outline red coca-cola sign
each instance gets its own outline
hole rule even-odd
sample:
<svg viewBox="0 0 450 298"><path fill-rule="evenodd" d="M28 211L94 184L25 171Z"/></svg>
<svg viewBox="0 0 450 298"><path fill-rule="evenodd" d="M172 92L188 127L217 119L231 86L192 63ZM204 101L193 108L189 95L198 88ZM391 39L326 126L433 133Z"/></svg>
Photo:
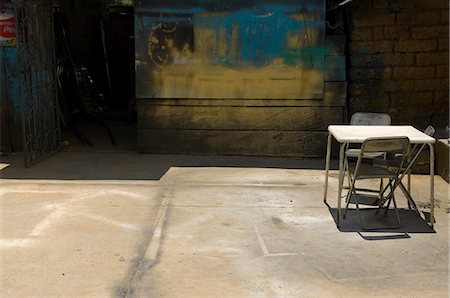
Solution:
<svg viewBox="0 0 450 298"><path fill-rule="evenodd" d="M14 15L7 11L0 11L0 40L8 40L16 38L15 21Z"/></svg>

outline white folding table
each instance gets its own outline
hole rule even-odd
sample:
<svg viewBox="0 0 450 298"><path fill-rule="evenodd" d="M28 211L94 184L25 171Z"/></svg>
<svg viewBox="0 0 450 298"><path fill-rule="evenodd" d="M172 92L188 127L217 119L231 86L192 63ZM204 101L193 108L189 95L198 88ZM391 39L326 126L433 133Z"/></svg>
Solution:
<svg viewBox="0 0 450 298"><path fill-rule="evenodd" d="M338 205L337 224L339 228L341 213L341 203L344 175L344 159L346 144L353 143L357 143L362 144L365 139L375 137L401 137L405 136L409 138L411 144L427 144L430 149L430 155L429 157L430 165L430 224L433 228L434 218L434 145L436 141L433 137L427 135L412 126L399 126L395 125L385 126L369 126L347 125L330 125L328 128L328 135L326 159L326 170L324 193L324 201L326 204L328 185L329 169L330 163L332 138L334 137L340 145L339 158L339 177L338 200Z"/></svg>

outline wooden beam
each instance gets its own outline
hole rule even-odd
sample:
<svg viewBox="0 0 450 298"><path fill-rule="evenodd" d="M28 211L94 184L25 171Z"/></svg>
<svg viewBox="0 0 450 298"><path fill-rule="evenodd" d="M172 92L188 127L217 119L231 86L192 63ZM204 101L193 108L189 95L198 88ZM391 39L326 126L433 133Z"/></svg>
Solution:
<svg viewBox="0 0 450 298"><path fill-rule="evenodd" d="M338 124L343 123L343 108L339 107L235 107L207 106L163 106L148 104L148 102L141 102L138 111L138 122L139 128L164 129L187 129L210 130L270 130L289 131L300 130L321 131L326 130L327 126L331 124Z"/></svg>
<svg viewBox="0 0 450 298"><path fill-rule="evenodd" d="M291 107L325 106L334 107L343 107L346 105L347 89L347 82L343 81L344 82L325 82L324 97L322 100L315 100L295 99L297 100L279 99L160 99L142 98L138 99L138 104L142 104L142 102L147 102L156 105L171 105L202 106L254 106Z"/></svg>
<svg viewBox="0 0 450 298"><path fill-rule="evenodd" d="M325 157L327 132L321 132L293 131L290 132L270 131L229 131L181 130L164 130L140 129L138 135L138 149L141 153L204 154L266 156L316 157Z"/></svg>

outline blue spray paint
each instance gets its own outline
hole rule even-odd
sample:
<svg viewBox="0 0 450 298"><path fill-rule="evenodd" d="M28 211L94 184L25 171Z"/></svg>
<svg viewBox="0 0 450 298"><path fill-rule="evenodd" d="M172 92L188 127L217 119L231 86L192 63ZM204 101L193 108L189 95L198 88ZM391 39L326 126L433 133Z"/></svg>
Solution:
<svg viewBox="0 0 450 298"><path fill-rule="evenodd" d="M16 47L6 46L0 48L0 70L1 68L0 77L0 81L1 87L0 89L1 95L0 99L4 105L7 99L9 99L10 116L14 119L14 122L20 123L20 102L18 82L17 72Z"/></svg>
<svg viewBox="0 0 450 298"><path fill-rule="evenodd" d="M234 63L240 66L250 65L255 66L262 66L270 63L275 59L285 56L284 63L288 65L303 64L301 65L316 67L322 65L313 65L310 59L323 55L323 46L310 45L307 55L299 52L297 56L295 51L288 49L286 35L290 33L300 34L309 28L317 29L324 25L322 21L310 21L293 19L289 14L294 12L291 7L271 5L252 10L243 10L230 13L222 13L215 16L193 15L191 14L205 11L201 8L182 9L166 8L160 10L165 13L155 16L142 16L144 31L150 30L156 24L160 23L184 25L191 25L196 28L201 29L217 28L216 37L216 44L219 44L220 30L224 30L229 47L234 43L241 51L239 59L235 61L229 57L211 57L215 60L210 63L229 65ZM237 27L239 39L235 41L231 40L231 31ZM177 16L169 15L174 12L183 14ZM312 50L315 54L311 54Z"/></svg>

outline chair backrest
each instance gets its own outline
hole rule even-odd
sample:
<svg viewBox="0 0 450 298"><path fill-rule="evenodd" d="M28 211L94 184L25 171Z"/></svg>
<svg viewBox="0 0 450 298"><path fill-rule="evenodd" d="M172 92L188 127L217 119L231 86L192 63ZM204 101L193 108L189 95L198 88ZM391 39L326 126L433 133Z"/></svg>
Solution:
<svg viewBox="0 0 450 298"><path fill-rule="evenodd" d="M400 153L399 156L400 158L397 163L390 168L391 174L398 176L406 160L408 147L409 147L409 137L400 136L398 137L369 138L368 138L362 143L360 154L357 161L355 168L354 176L358 179L359 175L360 167L365 154L375 152L382 152L386 154L390 154L394 155Z"/></svg>
<svg viewBox="0 0 450 298"><path fill-rule="evenodd" d="M350 125L390 125L391 123L391 118L389 114L383 113L377 113L361 112L357 112L352 115L350 122Z"/></svg>
<svg viewBox="0 0 450 298"><path fill-rule="evenodd" d="M435 132L435 130L433 126L429 125L424 131L424 133L428 135L429 136L433 136Z"/></svg>
<svg viewBox="0 0 450 298"><path fill-rule="evenodd" d="M409 145L409 141L408 137L386 137L382 138L369 138L364 141L361 148L361 153L368 152L376 152L397 153L401 153L406 154L408 145Z"/></svg>
<svg viewBox="0 0 450 298"><path fill-rule="evenodd" d="M411 151L410 152L410 158L415 161L425 146L425 144L422 144L420 147L419 144L415 144ZM427 135L429 136L433 136L435 132L435 130L433 126L429 125L423 132Z"/></svg>

